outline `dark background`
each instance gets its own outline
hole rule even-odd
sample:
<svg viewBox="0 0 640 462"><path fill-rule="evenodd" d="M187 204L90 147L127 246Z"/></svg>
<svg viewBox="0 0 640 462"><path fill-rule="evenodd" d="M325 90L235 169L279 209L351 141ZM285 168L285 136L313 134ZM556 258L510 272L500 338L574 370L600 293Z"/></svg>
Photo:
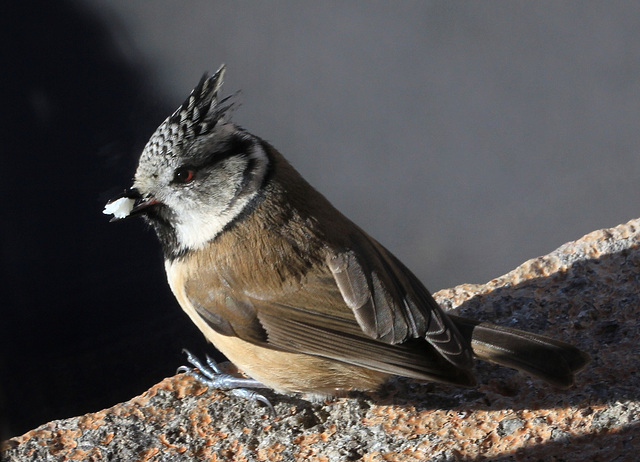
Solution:
<svg viewBox="0 0 640 462"><path fill-rule="evenodd" d="M140 393L165 376L172 375L183 360L180 353L182 346L204 353L205 341L177 306L165 281L161 255L153 234L138 219L113 224L101 211L105 202L129 184L140 151L152 131L173 108L148 92L143 74L115 51L110 34L98 18L67 2L24 2L12 2L10 14L1 14L2 30L11 33L2 43L9 79L2 87L2 227L2 336L0 340L2 395L4 407L2 437L17 435L51 419L73 416L107 407Z"/></svg>
<svg viewBox="0 0 640 462"><path fill-rule="evenodd" d="M640 5L636 2L308 2L156 1L91 0L46 2L28 1L4 3L0 10L2 64L0 150L2 300L0 350L1 438L17 435L47 421L102 409L139 394L184 363L180 350L185 346L200 354L208 350L203 339L176 304L166 284L160 252L154 236L138 219L111 224L101 212L105 201L129 185L141 149L157 125L180 104L205 70L213 71L223 62L228 65L226 93L242 90L236 121L271 142L319 189L341 209L403 259L434 290L467 282L482 283L591 230L615 225L637 216L640 132Z"/></svg>

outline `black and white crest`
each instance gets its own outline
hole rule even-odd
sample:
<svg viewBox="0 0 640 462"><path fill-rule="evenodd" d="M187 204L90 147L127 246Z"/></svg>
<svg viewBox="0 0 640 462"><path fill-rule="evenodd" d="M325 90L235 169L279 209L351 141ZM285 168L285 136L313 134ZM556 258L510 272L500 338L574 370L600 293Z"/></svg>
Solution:
<svg viewBox="0 0 640 462"><path fill-rule="evenodd" d="M218 93L223 83L225 68L223 64L211 77L205 74L189 96L180 107L159 126L148 142L141 157L164 157L175 155L183 145L196 138L210 133L224 117L226 113L233 105L229 96L218 101Z"/></svg>
<svg viewBox="0 0 640 462"><path fill-rule="evenodd" d="M226 98L218 103L218 92L222 86L225 69L223 64L215 74L209 77L205 74L186 100L168 119L168 123L177 125L181 136L186 138L193 137L210 132L215 126L232 104L223 104L230 98Z"/></svg>

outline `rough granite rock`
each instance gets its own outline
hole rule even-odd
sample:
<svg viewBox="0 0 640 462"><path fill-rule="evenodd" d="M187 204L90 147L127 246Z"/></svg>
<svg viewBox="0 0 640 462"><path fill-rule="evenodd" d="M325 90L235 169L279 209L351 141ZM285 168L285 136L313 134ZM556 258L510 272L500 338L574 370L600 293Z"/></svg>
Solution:
<svg viewBox="0 0 640 462"><path fill-rule="evenodd" d="M461 314L542 333L574 343L591 355L593 360L577 378L577 384L569 390L556 389L512 370L479 362L476 369L481 384L474 390L397 378L376 393L363 393L320 403L310 403L298 397L267 394L276 408L277 418L267 415L265 407L206 388L184 375L167 378L139 397L105 410L83 416L51 422L3 443L1 455L3 461L70 460L180 461L184 460L283 461L341 461L345 460L462 461L480 460L637 461L640 449L640 337L637 320L640 310L640 218L615 228L596 231L545 256L530 260L511 272L484 285L463 285L434 294L443 307Z"/></svg>

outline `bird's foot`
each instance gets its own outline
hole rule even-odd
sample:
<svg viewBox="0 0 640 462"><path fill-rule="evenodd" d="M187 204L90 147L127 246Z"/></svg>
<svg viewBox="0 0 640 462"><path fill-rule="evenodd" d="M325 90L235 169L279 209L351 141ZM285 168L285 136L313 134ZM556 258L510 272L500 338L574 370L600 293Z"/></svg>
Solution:
<svg viewBox="0 0 640 462"><path fill-rule="evenodd" d="M272 414L275 415L275 410L269 400L263 395L250 388L269 388L255 379L239 377L223 372L215 361L207 355L205 365L195 356L189 351L184 349L188 362L194 367L186 366L180 366L177 370L177 372L189 375L208 387L221 389L226 391L231 395L251 400L260 402L267 406Z"/></svg>

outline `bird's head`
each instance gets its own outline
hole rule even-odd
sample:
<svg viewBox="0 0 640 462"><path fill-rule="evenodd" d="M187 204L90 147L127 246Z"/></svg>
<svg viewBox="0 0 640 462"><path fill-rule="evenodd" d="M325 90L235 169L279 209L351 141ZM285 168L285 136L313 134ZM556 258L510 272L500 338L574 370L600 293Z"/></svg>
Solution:
<svg viewBox="0 0 640 462"><path fill-rule="evenodd" d="M269 161L261 140L228 121L226 117L233 104L228 98L218 100L218 93L223 81L224 65L211 77L204 76L185 102L159 126L146 145L139 160L132 187L108 203L104 211L118 219L141 214L154 226L168 257L180 255L189 250L197 249L213 239L240 215L258 194L267 174Z"/></svg>

